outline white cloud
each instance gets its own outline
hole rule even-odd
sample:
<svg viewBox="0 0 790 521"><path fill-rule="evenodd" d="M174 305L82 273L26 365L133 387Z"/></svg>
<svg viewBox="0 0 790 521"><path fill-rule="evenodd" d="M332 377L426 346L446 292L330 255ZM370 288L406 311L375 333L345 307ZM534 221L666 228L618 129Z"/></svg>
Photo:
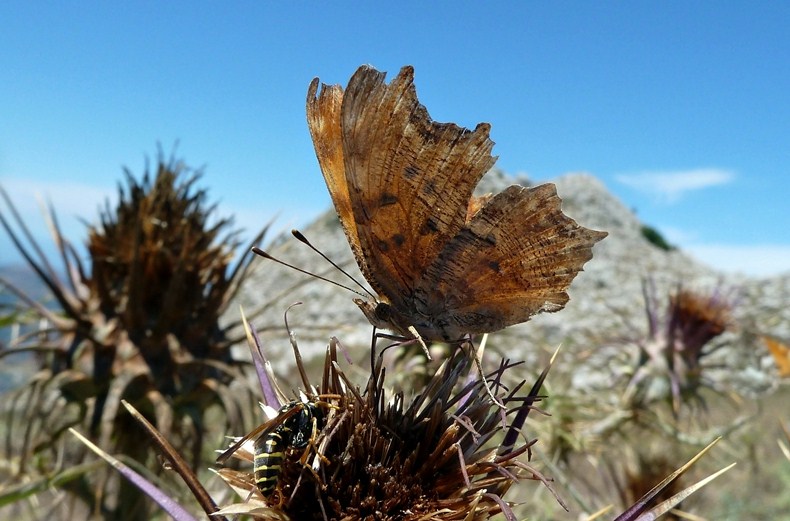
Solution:
<svg viewBox="0 0 790 521"><path fill-rule="evenodd" d="M637 190L653 195L667 203L674 203L689 192L729 183L736 177L731 171L713 168L703 168L678 171L649 171L632 174L623 174L615 176L618 181Z"/></svg>
<svg viewBox="0 0 790 521"><path fill-rule="evenodd" d="M707 265L726 272L743 274L752 276L765 277L790 272L790 244L739 245L725 244L692 244L682 246L683 250Z"/></svg>

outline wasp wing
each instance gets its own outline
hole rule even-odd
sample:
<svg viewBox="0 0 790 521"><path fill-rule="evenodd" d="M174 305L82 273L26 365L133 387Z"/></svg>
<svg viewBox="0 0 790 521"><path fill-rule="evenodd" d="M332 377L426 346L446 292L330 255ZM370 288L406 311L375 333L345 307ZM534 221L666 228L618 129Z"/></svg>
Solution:
<svg viewBox="0 0 790 521"><path fill-rule="evenodd" d="M292 407L274 418L260 425L239 439L219 456L216 461L217 464L222 464L231 456L247 441L255 438L259 438L268 434L281 425L291 417L298 413L302 409L299 407Z"/></svg>

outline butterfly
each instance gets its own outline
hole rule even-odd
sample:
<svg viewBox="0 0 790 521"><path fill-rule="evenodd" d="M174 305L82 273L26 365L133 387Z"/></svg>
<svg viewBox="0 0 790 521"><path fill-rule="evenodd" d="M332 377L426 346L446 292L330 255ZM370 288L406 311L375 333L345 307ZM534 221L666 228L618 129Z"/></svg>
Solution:
<svg viewBox="0 0 790 521"><path fill-rule="evenodd" d="M354 73L345 89L312 81L307 94L307 120L319 164L342 226L363 275L379 298L354 300L374 326L428 341L458 342L467 335L492 332L525 321L537 313L560 311L569 299L566 290L585 263L592 258L592 246L608 234L584 228L562 213L554 184L545 184L531 188L514 185L493 196L473 197L473 190L485 173L495 164L489 124L481 123L472 131L452 123L435 123L417 97L412 66L407 66L387 85L384 73L364 64Z"/></svg>
<svg viewBox="0 0 790 521"><path fill-rule="evenodd" d="M771 337L763 336L763 339L776 364L780 377L786 377L790 376L790 346L786 345Z"/></svg>

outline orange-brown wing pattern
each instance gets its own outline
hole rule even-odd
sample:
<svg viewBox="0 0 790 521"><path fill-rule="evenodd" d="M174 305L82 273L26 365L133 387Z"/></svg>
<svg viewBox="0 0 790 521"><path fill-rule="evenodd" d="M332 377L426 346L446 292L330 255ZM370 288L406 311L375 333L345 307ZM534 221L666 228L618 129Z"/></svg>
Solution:
<svg viewBox="0 0 790 521"><path fill-rule="evenodd" d="M352 250L361 267L364 260L359 243L357 227L353 214L352 204L346 180L342 139L342 131L340 119L343 96L342 88L337 85L332 86L322 85L319 93L319 81L316 77L310 84L307 97L307 121L320 167L337 213Z"/></svg>
<svg viewBox="0 0 790 521"><path fill-rule="evenodd" d="M362 253L368 270L363 274L383 299L391 302L396 309L403 309L415 284L443 248L462 229L472 191L480 179L496 160L490 155L494 143L488 138L489 125L480 125L473 132L453 124L434 123L417 99L411 67L404 67L389 85L384 83L384 74L364 65L352 76L343 98L341 123L346 177Z"/></svg>
<svg viewBox="0 0 790 521"><path fill-rule="evenodd" d="M790 376L790 347L770 337L764 336L763 339L776 364L780 377L786 377Z"/></svg>
<svg viewBox="0 0 790 521"><path fill-rule="evenodd" d="M536 312L560 310L568 300L567 287L592 255L592 246L607 234L581 227L561 212L560 201L552 184L529 189L514 185L496 196L471 197L475 186L494 163L488 124L480 124L473 132L453 124L435 123L417 99L412 67L404 67L388 85L384 81L385 74L363 65L351 78L345 92L338 86L324 86L318 94L318 79L311 82L307 102L308 122L321 168L336 209L361 270L385 306L360 301L360 306L373 325L385 325L405 335L417 331L425 340L459 340L464 334L489 332L530 319Z"/></svg>
<svg viewBox="0 0 790 521"><path fill-rule="evenodd" d="M490 332L528 320L535 313L558 311L568 302L567 288L586 262L592 258L592 246L608 234L582 227L561 212L560 199L553 184L545 184L532 188L512 186L490 199L471 219L453 240L449 242L426 272L418 287L427 296L425 312L448 330L447 334L453 335L453 328L463 333Z"/></svg>

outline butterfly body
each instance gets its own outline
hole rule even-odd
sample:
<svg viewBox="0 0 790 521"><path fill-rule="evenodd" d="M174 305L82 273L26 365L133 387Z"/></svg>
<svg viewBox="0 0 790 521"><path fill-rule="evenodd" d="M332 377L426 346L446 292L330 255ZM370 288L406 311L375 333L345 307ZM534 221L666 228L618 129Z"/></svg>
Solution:
<svg viewBox="0 0 790 521"><path fill-rule="evenodd" d="M456 342L468 334L492 332L527 320L536 313L561 309L569 299L565 290L592 255L591 246L607 234L584 228L562 213L554 185L547 184L531 188L512 186L495 196L473 197L474 188L495 162L489 124L480 124L472 131L450 123L435 123L417 99L412 68L406 66L390 84L384 84L384 74L364 65L352 77L345 91L339 86L323 86L320 91L317 78L309 87L307 103L308 121L322 172L344 230L362 273L378 296L378 300L356 300L371 323L411 338L415 331L426 341Z"/></svg>

